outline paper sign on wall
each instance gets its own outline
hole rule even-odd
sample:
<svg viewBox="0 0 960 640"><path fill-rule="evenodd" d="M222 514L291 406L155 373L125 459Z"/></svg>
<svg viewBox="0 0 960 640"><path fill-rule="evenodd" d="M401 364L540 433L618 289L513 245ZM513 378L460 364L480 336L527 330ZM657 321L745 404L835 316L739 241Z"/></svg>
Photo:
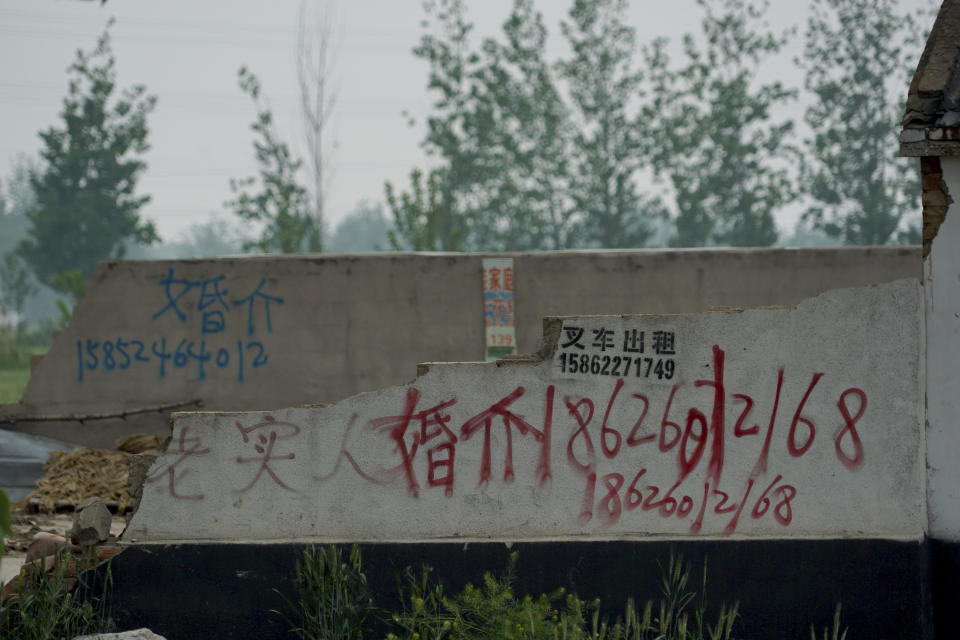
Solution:
<svg viewBox="0 0 960 640"><path fill-rule="evenodd" d="M493 361L516 352L514 301L514 270L512 257L504 259L482 259L486 346L485 352L487 361Z"/></svg>

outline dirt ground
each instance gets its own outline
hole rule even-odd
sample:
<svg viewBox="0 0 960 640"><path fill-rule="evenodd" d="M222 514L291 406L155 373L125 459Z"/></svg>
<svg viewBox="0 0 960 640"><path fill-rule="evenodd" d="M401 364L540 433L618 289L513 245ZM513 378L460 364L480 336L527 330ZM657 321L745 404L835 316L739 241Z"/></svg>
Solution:
<svg viewBox="0 0 960 640"><path fill-rule="evenodd" d="M31 539L38 532L42 531L64 536L73 525L73 513L31 513L22 509L15 509L12 514L12 528L14 533L13 537L4 540L4 547L2 559L0 563L0 585L4 584L19 573L20 568L24 563L27 549ZM111 536L119 536L127 524L124 517L114 515L111 527Z"/></svg>

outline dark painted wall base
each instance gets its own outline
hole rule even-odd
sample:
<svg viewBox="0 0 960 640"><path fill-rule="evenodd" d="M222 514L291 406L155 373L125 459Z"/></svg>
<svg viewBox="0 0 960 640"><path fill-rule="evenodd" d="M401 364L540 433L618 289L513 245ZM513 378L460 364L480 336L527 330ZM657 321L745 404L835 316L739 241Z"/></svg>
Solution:
<svg viewBox="0 0 960 640"><path fill-rule="evenodd" d="M958 616L958 604L960 604L960 543L931 539L928 541L930 562L930 581L932 585L932 595L933 621L937 639L960 639L960 616Z"/></svg>
<svg viewBox="0 0 960 640"><path fill-rule="evenodd" d="M955 544L862 540L699 541L649 542L550 542L513 544L512 550L518 550L515 593L536 595L562 586L586 599L601 598L603 612L612 618L621 612L628 596L640 602L658 598L659 566L674 552L692 563L697 584L705 562L708 567L707 595L712 615L721 602L740 602L741 620L734 635L753 639L808 640L812 623L820 634L831 623L836 603L843 604L842 622L850 639L932 639L931 600L938 611L937 622L943 624L939 638L960 638L956 609L960 551ZM290 637L279 617L269 611L284 606L278 592L294 598L294 567L305 545L186 544L130 547L113 560L113 613L122 630L146 626L172 640L199 638L249 638ZM381 606L393 606L397 598L396 576L406 567L432 566L451 594L469 581L477 584L485 571L502 572L511 551L502 543L427 543L419 544L362 544L365 571ZM932 553L934 582L948 580L952 589L929 590L928 553Z"/></svg>

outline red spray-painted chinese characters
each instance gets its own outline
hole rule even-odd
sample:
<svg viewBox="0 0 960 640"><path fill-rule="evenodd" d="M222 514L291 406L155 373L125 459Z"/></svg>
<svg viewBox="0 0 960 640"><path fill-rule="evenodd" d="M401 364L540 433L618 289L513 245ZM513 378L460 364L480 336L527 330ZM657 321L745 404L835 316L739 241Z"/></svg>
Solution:
<svg viewBox="0 0 960 640"><path fill-rule="evenodd" d="M773 504L772 516L780 524L787 527L793 519L791 501L797 496L797 488L786 482L778 473L757 498L752 499L758 484L768 473L768 461L774 437L784 380L784 368L778 371L776 388L761 449L750 473L733 502L730 493L721 489L728 438L725 422L727 395L724 380L725 351L713 346L713 379L695 381L693 386L713 388L712 410L709 418L698 408L689 408L682 425L670 418L673 401L679 385L672 386L658 426L649 431L643 429L651 403L643 393L630 394L639 406L637 420L624 441L621 431L608 424L608 418L624 385L623 379L616 380L605 409L600 428L600 449L606 459L616 459L623 448L647 446L652 454L668 454L675 457L677 473L673 483L659 485L642 483L647 470L644 466L631 472L632 480L623 492L628 475L613 471L600 477L605 492L597 501L596 492L598 479L596 449L588 427L594 423L594 402L588 398L567 402L567 408L580 426L567 445L567 461L586 481L583 504L579 516L581 523L589 522L595 515L606 525L617 522L627 510L653 511L662 517L687 518L696 508L696 517L690 525L690 533L700 532L708 508L716 515L732 514L723 531L729 534L735 531L746 507L752 504L749 515L753 519L763 518ZM834 450L839 461L850 471L858 469L864 462L864 452L856 425L866 410L866 394L857 387L842 391L836 404L845 424L834 438ZM792 417L785 438L785 447L792 458L800 458L809 450L817 436L816 424L802 415L805 405L824 374L814 373ZM751 417L756 402L750 395L735 393L731 398L743 404L733 428L733 440L761 435L759 423L744 427ZM702 494L692 495L678 490L704 461L705 467ZM859 400L856 416L851 416L847 402L851 395ZM849 436L853 452L844 451L844 439ZM578 438L581 442L582 457L573 452Z"/></svg>
<svg viewBox="0 0 960 640"><path fill-rule="evenodd" d="M298 466L315 464L306 455L309 430L270 415L234 421L235 454L226 463L237 468L234 494L321 491L333 477L351 473L356 491L379 491L385 485L402 482L408 499L421 501L427 492L438 491L443 499L518 483L544 499L563 501L569 519L585 529L610 527L620 523L641 528L650 519L678 519L690 534L710 531L733 534L744 520L768 519L785 528L793 522L800 489L794 484L799 464L819 442L818 456L829 456L843 473L858 472L866 459L861 433L869 399L858 387L831 389L824 371L794 377L782 366L769 379L770 397L759 397L729 389L725 377L726 353L714 345L705 376L664 389L621 377L600 380L600 386L560 381L535 391L520 383L478 412L454 396L425 401L421 389L408 387L394 415L353 416L343 430L322 442L340 442L334 466L327 473L296 473ZM180 500L203 500L204 493L180 488L189 464L211 454L211 449L182 426L166 464L147 479L152 483L166 477L169 495ZM580 487L573 493L550 492L559 477L564 487ZM310 486L298 486L290 478L300 478ZM602 389L585 394L582 389Z"/></svg>
<svg viewBox="0 0 960 640"><path fill-rule="evenodd" d="M269 465L273 461L295 460L296 455L292 452L274 455L274 448L278 440L291 439L298 435L301 431L299 426L286 422L279 422L271 416L267 416L264 421L245 428L238 420L235 426L241 434L244 444L253 442L255 452L260 456L247 457L239 456L235 459L238 464L259 463L256 473L247 485L236 492L243 493L251 489L257 482L265 471L278 486L288 491L295 491L281 480L276 471ZM258 431L255 442L251 440L250 434Z"/></svg>
<svg viewBox="0 0 960 640"><path fill-rule="evenodd" d="M188 500L203 500L204 494L183 495L178 492L176 485L178 480L182 480L188 471L183 469L177 477L177 467L193 456L203 456L210 453L210 448L201 449L200 438L196 437L189 437L189 425L181 428L174 441L170 446L176 444L175 455L178 456L174 461L168 464L152 475L146 478L146 483L154 483L167 475L169 495L174 498Z"/></svg>

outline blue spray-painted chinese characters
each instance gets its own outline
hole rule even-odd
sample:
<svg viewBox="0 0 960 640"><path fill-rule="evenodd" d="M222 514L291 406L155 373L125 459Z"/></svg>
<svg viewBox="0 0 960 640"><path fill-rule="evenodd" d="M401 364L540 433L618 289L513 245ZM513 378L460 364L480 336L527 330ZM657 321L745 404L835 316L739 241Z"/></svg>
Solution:
<svg viewBox="0 0 960 640"><path fill-rule="evenodd" d="M198 338L157 336L155 331L137 338L121 337L96 340L87 338L76 341L76 378L79 383L96 372L109 373L151 366L156 368L158 377L162 379L179 370L193 372L196 380L203 381L214 371L228 371L239 383L244 381L246 372L268 364L269 357L263 339L253 339L258 332L273 334L271 308L275 305L284 305L284 298L269 294L267 278L262 276L255 287L243 287L244 296L231 297L223 274L196 280L175 277L174 269L170 268L165 276L158 281L164 296L163 306L149 317L152 324L185 325L199 330ZM243 328L239 331L227 331L230 312L238 310Z"/></svg>

